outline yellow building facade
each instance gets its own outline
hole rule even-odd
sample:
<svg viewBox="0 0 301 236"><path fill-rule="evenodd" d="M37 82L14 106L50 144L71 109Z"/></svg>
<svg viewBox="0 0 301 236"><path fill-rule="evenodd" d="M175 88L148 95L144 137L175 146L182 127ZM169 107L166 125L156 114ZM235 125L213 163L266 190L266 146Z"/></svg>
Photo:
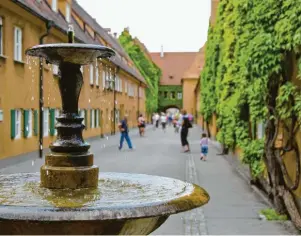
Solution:
<svg viewBox="0 0 301 236"><path fill-rule="evenodd" d="M37 1L27 0L19 1L1 0L0 5L0 159L14 156L34 151L39 149L39 63L38 59L25 56L25 50L35 45L39 44L40 38L46 31L45 23L51 20L52 26L48 35L44 38L44 43L50 43L67 42L66 30L69 24L73 25L75 30L76 42L100 44L113 48L117 54L113 60L98 60L93 64L82 67L84 82L79 101L79 113L84 119L86 127L83 133L85 138L107 135L118 131L117 124L124 115L128 115L129 127L135 127L138 113L145 114L145 101L144 90L146 86L143 78L137 71L132 62L122 49L117 40L106 32L101 31L101 27L95 21L93 25L89 24L93 18L83 11L77 3L70 0L59 0ZM58 67L43 63L43 115L43 148L47 148L56 138L55 117L60 113L61 101L57 82L59 78Z"/></svg>

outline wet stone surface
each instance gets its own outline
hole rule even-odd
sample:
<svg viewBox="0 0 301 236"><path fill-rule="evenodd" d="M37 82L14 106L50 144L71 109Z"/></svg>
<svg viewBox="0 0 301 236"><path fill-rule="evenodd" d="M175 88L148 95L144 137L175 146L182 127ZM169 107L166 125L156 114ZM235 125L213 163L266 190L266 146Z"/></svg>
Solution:
<svg viewBox="0 0 301 236"><path fill-rule="evenodd" d="M191 184L170 178L137 174L111 173L100 173L99 186L97 189L48 189L40 187L39 179L40 177L38 173L24 173L22 174L4 175L0 176L0 217L8 219L12 217L21 219L40 218L57 218L66 217L73 220L79 219L82 216L58 214L60 212L85 211L90 212L97 211L92 215L96 219L108 219L132 217L151 216L163 214L174 213L192 208L205 203L208 201L207 193L201 189ZM56 211L56 215L50 214L52 210ZM39 212L32 215L28 214L30 212L34 213L35 211ZM26 213L22 210L26 209Z"/></svg>

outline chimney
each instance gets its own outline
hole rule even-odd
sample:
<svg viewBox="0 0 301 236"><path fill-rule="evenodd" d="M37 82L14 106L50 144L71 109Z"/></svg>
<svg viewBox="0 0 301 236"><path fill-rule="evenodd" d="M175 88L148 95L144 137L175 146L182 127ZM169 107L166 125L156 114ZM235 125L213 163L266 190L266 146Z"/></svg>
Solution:
<svg viewBox="0 0 301 236"><path fill-rule="evenodd" d="M117 38L117 33L115 32L114 34L113 32L114 38Z"/></svg>
<svg viewBox="0 0 301 236"><path fill-rule="evenodd" d="M161 45L161 50L160 57L163 58L164 56L163 45Z"/></svg>
<svg viewBox="0 0 301 236"><path fill-rule="evenodd" d="M108 34L109 33L111 32L111 28L105 28L105 30Z"/></svg>

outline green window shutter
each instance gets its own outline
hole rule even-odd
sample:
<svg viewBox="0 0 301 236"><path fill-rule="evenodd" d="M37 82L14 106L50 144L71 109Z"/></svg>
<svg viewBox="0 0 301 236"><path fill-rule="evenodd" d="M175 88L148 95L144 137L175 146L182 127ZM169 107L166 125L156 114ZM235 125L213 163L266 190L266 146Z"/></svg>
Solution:
<svg viewBox="0 0 301 236"><path fill-rule="evenodd" d="M16 135L16 112L15 110L11 110L11 138L14 139Z"/></svg>
<svg viewBox="0 0 301 236"><path fill-rule="evenodd" d="M38 134L38 111L36 110L34 110L34 128L33 126L34 130L34 135L37 136Z"/></svg>
<svg viewBox="0 0 301 236"><path fill-rule="evenodd" d="M25 138L28 137L29 131L29 112L28 110L24 110L23 113L23 135Z"/></svg>
<svg viewBox="0 0 301 236"><path fill-rule="evenodd" d="M53 136L54 136L55 132L55 109L49 109L50 119L50 135Z"/></svg>

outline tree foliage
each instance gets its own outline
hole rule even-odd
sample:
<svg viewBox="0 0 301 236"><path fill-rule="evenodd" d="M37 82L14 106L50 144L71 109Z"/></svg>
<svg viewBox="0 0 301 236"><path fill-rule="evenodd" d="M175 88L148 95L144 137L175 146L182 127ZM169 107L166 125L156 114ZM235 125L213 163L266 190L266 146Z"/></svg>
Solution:
<svg viewBox="0 0 301 236"><path fill-rule="evenodd" d="M283 69L283 59L286 51L299 50L301 43L301 26L300 22L301 0L269 0L265 1L257 0L222 0L219 5L216 26L209 26L205 65L201 75L201 94L202 104L201 111L208 122L214 113L218 113L218 126L220 130L217 137L219 141L230 147L239 144L244 148L244 143L249 144L249 122L258 122L266 119L268 111L266 101L269 80L273 79L272 74L280 74Z"/></svg>
<svg viewBox="0 0 301 236"><path fill-rule="evenodd" d="M148 57L144 52L140 45L137 43L135 41L127 30L124 30L119 37L119 41L132 60L139 71L144 78L148 86L146 90L146 110L148 114L157 111L158 107L158 93L159 81L162 73L160 68L151 60Z"/></svg>

